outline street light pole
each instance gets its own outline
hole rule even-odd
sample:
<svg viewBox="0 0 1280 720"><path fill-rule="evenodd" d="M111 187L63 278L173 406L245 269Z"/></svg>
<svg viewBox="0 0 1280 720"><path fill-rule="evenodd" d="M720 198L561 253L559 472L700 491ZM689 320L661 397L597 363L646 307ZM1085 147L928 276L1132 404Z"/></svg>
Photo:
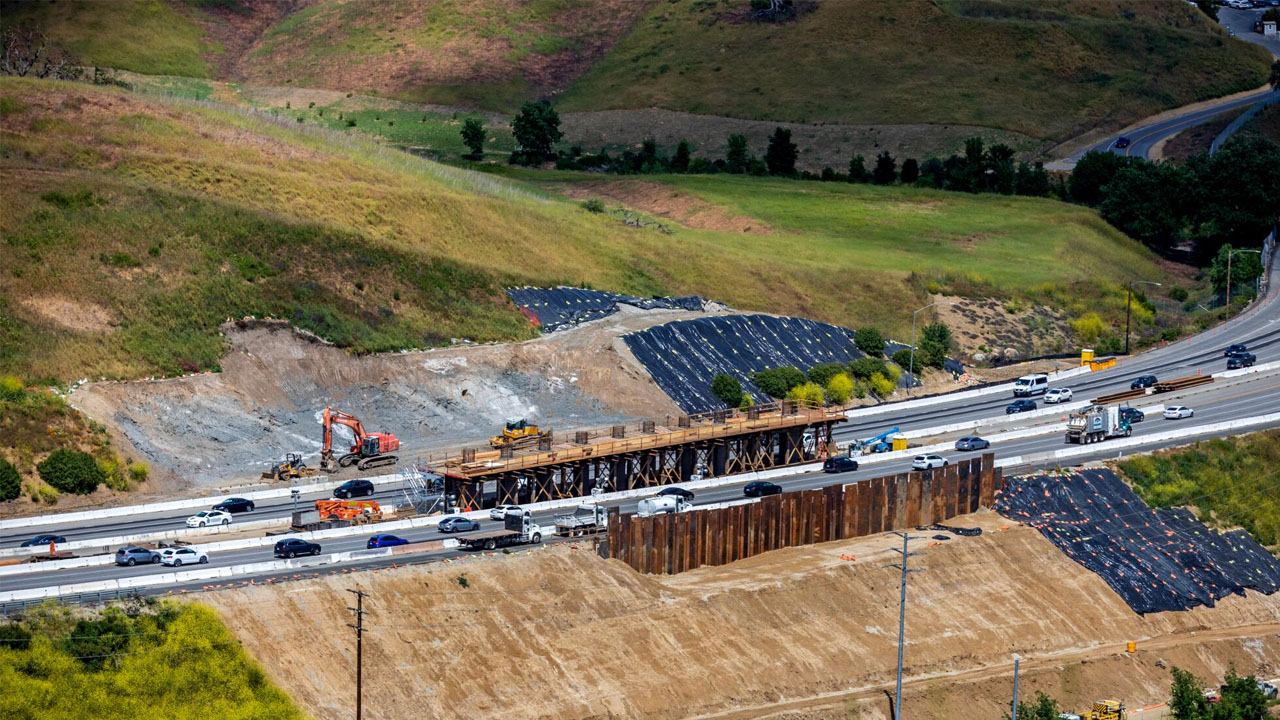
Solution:
<svg viewBox="0 0 1280 720"><path fill-rule="evenodd" d="M908 569L908 558L920 554L907 551L909 539L923 539L923 536L912 536L905 532L893 532L902 537L903 543L901 552L902 560L900 564L893 564L889 566L901 569L900 597L900 617L898 639L898 657L897 664L896 697L893 709L893 720L901 720L904 643L906 595L907 578L909 573L920 572L922 569Z"/></svg>
<svg viewBox="0 0 1280 720"><path fill-rule="evenodd" d="M1261 251L1252 249L1242 248L1228 251L1228 264L1226 282L1226 305L1229 309L1230 303L1232 280L1231 269L1232 259L1235 254L1243 252L1249 252L1261 255Z"/></svg>
<svg viewBox="0 0 1280 720"><path fill-rule="evenodd" d="M959 303L951 302L938 301L925 306L913 311L912 316L912 338L911 342L909 368L906 370L911 376L913 382L916 378L915 371L914 358L916 346L916 317L919 312L938 305L956 305ZM911 394L912 383L908 381L907 388L908 394Z"/></svg>
<svg viewBox="0 0 1280 720"><path fill-rule="evenodd" d="M1126 314L1126 324L1125 345L1124 354L1129 356L1130 348L1130 323L1131 309L1132 287L1135 284L1148 284L1156 286L1162 286L1162 283L1151 281L1131 281L1126 284L1127 291Z"/></svg>

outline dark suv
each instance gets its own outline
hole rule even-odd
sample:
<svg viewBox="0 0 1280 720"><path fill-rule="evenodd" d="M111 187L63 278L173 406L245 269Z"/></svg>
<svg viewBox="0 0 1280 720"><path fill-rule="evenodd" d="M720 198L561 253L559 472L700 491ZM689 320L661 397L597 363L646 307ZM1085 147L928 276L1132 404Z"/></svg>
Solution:
<svg viewBox="0 0 1280 720"><path fill-rule="evenodd" d="M277 542L274 547L274 557L291 558L300 555L316 555L320 553L322 547L318 544L300 539L290 539Z"/></svg>
<svg viewBox="0 0 1280 720"><path fill-rule="evenodd" d="M1227 365L1228 370L1238 369L1252 366L1256 360L1256 356L1247 352L1242 351L1228 356Z"/></svg>
<svg viewBox="0 0 1280 720"><path fill-rule="evenodd" d="M1126 406L1119 409L1120 417L1127 421L1131 424L1141 422L1145 419L1145 414L1140 410L1136 408Z"/></svg>
<svg viewBox="0 0 1280 720"><path fill-rule="evenodd" d="M1224 351L1224 357L1228 357L1237 354L1247 352L1247 345L1240 343L1229 345Z"/></svg>
<svg viewBox="0 0 1280 720"><path fill-rule="evenodd" d="M370 496L374 494L374 486L371 481L362 479L347 481L334 490L334 497L340 499L347 499L362 496Z"/></svg>
<svg viewBox="0 0 1280 720"><path fill-rule="evenodd" d="M1135 379L1131 384L1131 390L1148 388L1154 386L1158 381L1155 375L1143 375Z"/></svg>
<svg viewBox="0 0 1280 720"><path fill-rule="evenodd" d="M1006 407L1006 414L1012 414L1035 410L1037 406L1035 401L1023 398L1014 401Z"/></svg>
<svg viewBox="0 0 1280 720"><path fill-rule="evenodd" d="M827 473L840 473L850 471L856 471L860 465L855 459L842 455L829 458L824 461L823 471Z"/></svg>

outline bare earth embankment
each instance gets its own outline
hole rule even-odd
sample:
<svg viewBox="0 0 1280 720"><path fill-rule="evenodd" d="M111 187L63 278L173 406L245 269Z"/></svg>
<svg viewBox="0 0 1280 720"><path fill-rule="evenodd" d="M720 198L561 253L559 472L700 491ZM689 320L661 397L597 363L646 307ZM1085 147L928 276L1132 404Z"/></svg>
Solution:
<svg viewBox="0 0 1280 720"><path fill-rule="evenodd" d="M719 568L705 568L675 577L639 576L620 562L600 560L585 546L471 557L455 562L211 593L199 597L216 609L270 676L318 719L345 718L353 711L354 641L344 624L350 621L348 587L370 592L364 654L365 716L377 719L427 717L507 718L515 707L527 718L839 717L886 718L884 689L892 686L896 652L898 583L892 560L893 537L884 535L774 552ZM995 717L1007 707L1013 652L1023 655L1023 692L1045 689L1077 709L1098 696L1121 697L1133 708L1165 700L1171 663L1213 677L1233 664L1239 673L1275 674L1280 665L1280 600L1254 594L1223 599L1215 608L1139 617L1096 576L1069 560L1036 532L984 511L955 522L984 527L985 535L931 544L915 562L926 571L911 578L906 657L907 699L916 718ZM1138 653L1125 656L1124 642L1137 641Z"/></svg>

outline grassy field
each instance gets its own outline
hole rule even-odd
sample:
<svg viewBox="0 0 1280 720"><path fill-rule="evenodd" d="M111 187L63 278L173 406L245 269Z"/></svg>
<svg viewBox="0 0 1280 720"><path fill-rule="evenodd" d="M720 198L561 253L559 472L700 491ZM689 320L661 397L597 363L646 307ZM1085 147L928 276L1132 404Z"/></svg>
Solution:
<svg viewBox="0 0 1280 720"><path fill-rule="evenodd" d="M1197 508L1203 520L1228 528L1243 527L1262 544L1276 549L1280 542L1280 430L1268 430L1240 436L1201 442L1187 448L1134 457L1119 464L1120 469L1147 503L1154 507L1191 506Z"/></svg>
<svg viewBox="0 0 1280 720"><path fill-rule="evenodd" d="M1152 256L1085 209L1045 200L733 177L658 177L651 184L694 199L734 223L672 224L672 234L628 226L608 213L598 214L527 182L478 174L421 160L360 137L249 111L74 84L0 78L0 164L8 181L0 189L6 212L0 218L0 370L29 378L132 377L216 368L222 347L218 326L243 315L283 317L357 352L438 345L460 337L481 341L523 338L532 331L500 291L505 284L581 284L635 294L701 294L743 309L802 315L854 326L871 323L900 336L909 325L910 310L928 291L949 288L988 294L1053 296L1057 304L1081 303L1080 283L1102 286L1087 305L1108 308L1121 279L1164 277ZM569 191L599 176L524 173ZM741 221L768 232L742 232Z"/></svg>
<svg viewBox="0 0 1280 720"><path fill-rule="evenodd" d="M52 601L24 612L22 618L0 621L0 707L0 716L16 719L69 720L88 717L111 720L223 718L301 720L305 717L286 694L270 682L260 667L250 659L213 611L203 606L152 602L133 603L127 608L113 605L101 611L73 611Z"/></svg>
<svg viewBox="0 0 1280 720"><path fill-rule="evenodd" d="M1280 104L1274 104L1263 109L1241 129L1241 132L1258 134L1267 138L1276 144L1280 144Z"/></svg>
<svg viewBox="0 0 1280 720"><path fill-rule="evenodd" d="M82 63L152 74L206 77L211 72L204 56L221 52L219 46L204 39L204 32L187 9L165 0L36 0L28 2L0 2L0 24L5 27L30 22L43 28L52 42L64 48Z"/></svg>
<svg viewBox="0 0 1280 720"><path fill-rule="evenodd" d="M1100 0L1057 1L1031 0L905 0L893 3L829 2L791 22L764 23L751 20L738 0L672 0L657 4L614 49L572 86L559 102L563 110L659 107L754 119L885 124L921 122L994 126L1040 138L1066 138L1098 125L1115 127L1164 109L1256 87L1266 82L1269 57L1261 48L1233 39L1185 1L1167 0L1123 4Z"/></svg>

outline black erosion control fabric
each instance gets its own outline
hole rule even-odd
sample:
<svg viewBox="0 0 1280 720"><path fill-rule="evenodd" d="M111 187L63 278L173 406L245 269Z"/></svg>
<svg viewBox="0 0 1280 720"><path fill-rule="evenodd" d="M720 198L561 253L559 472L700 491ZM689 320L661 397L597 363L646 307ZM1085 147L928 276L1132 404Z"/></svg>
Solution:
<svg viewBox="0 0 1280 720"><path fill-rule="evenodd" d="M544 332L552 332L608 316L616 312L618 304L630 305L643 309L680 309L701 312L706 301L702 298L695 296L668 298L644 298L608 292L561 286L556 288L507 288L507 295L518 306L535 317Z"/></svg>
<svg viewBox="0 0 1280 720"><path fill-rule="evenodd" d="M749 380L752 373L776 367L793 366L805 371L816 365L830 362L845 363L862 356L853 343L853 330L806 319L757 315L724 315L671 322L623 336L627 346L660 387L688 414L723 408L724 404L710 391L710 382L717 373L726 373L739 379L744 390L752 394L756 401L768 401L768 397Z"/></svg>
<svg viewBox="0 0 1280 720"><path fill-rule="evenodd" d="M1206 528L1184 509L1152 511L1118 476L1108 469L1092 469L1069 475L1035 475L1010 478L997 497L994 509L1003 516L1033 526L1071 558L1100 576L1134 611L1141 614L1213 605L1221 597L1253 590L1269 595L1280 589L1280 563L1244 531L1221 533Z"/></svg>

